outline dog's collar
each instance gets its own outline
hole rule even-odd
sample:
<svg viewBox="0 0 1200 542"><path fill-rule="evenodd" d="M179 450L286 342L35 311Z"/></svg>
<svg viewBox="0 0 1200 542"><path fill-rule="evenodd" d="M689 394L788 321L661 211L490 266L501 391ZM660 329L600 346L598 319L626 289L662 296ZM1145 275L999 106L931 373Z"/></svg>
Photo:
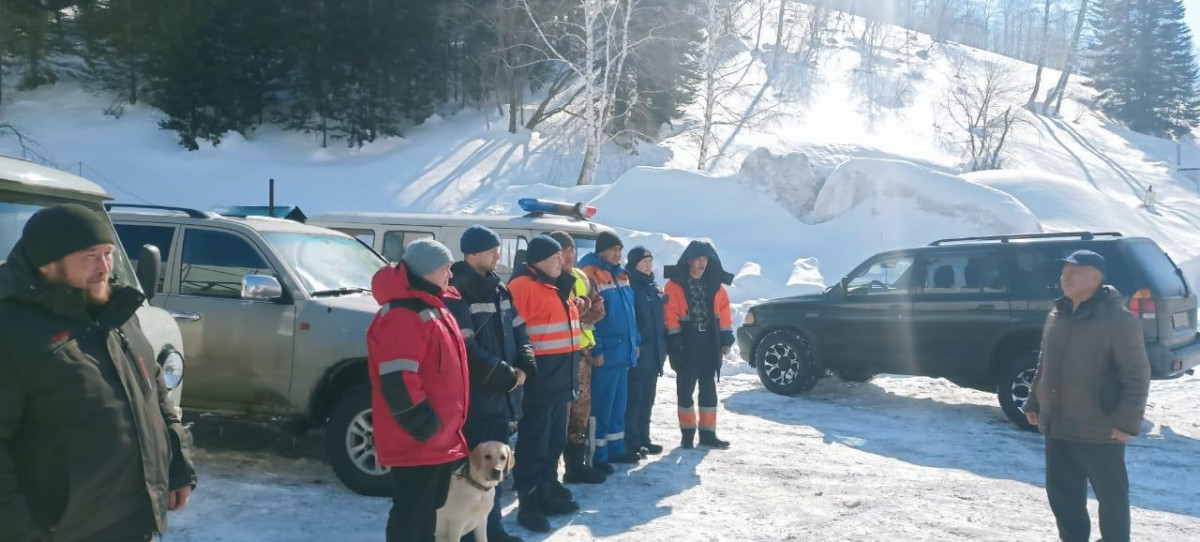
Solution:
<svg viewBox="0 0 1200 542"><path fill-rule="evenodd" d="M466 481L471 486L478 490L485 492L489 491L492 489L475 481L469 474L469 462L460 467L456 475L457 477Z"/></svg>

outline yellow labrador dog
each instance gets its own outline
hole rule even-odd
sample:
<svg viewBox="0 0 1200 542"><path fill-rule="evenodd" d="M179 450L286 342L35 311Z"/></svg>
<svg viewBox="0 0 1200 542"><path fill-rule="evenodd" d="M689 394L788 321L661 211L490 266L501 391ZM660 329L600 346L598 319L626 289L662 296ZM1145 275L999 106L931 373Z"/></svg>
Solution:
<svg viewBox="0 0 1200 542"><path fill-rule="evenodd" d="M461 466L452 476L445 505L437 511L436 542L457 542L468 533L474 532L475 542L487 542L487 518L494 504L495 488L513 468L515 461L512 451L508 445L495 441L480 443L471 453L468 462Z"/></svg>

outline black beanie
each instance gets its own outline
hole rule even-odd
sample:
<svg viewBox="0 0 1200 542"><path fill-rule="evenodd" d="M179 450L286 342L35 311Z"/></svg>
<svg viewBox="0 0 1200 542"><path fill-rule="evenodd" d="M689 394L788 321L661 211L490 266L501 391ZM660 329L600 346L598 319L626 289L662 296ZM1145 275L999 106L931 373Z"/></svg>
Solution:
<svg viewBox="0 0 1200 542"><path fill-rule="evenodd" d="M575 247L575 243L571 235L564 231L558 230L547 234L561 245L563 249Z"/></svg>
<svg viewBox="0 0 1200 542"><path fill-rule="evenodd" d="M607 231L602 231L599 235L596 242L595 251L597 254L616 246L623 246L623 243L619 237L614 233Z"/></svg>
<svg viewBox="0 0 1200 542"><path fill-rule="evenodd" d="M526 259L528 264L533 265L541 262L557 254L562 251L562 246L554 239L546 235L539 235L531 240L528 244Z"/></svg>
<svg viewBox="0 0 1200 542"><path fill-rule="evenodd" d="M473 225L465 231L460 240L460 250L463 255L474 254L485 252L500 246L502 242L500 236L490 229L481 225Z"/></svg>
<svg viewBox="0 0 1200 542"><path fill-rule="evenodd" d="M33 214L24 227L20 242L25 256L31 265L36 268L56 261L68 255L101 244L117 244L113 229L100 213L77 204L62 204L44 208Z"/></svg>
<svg viewBox="0 0 1200 542"><path fill-rule="evenodd" d="M627 264L630 269L634 268L644 259L653 257L652 253L646 248L638 245L629 251L627 260Z"/></svg>

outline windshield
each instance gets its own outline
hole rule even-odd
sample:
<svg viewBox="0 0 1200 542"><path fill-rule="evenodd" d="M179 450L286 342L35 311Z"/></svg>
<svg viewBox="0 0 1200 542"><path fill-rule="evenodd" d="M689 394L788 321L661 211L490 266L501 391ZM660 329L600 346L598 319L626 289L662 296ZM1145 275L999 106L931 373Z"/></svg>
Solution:
<svg viewBox="0 0 1200 542"><path fill-rule="evenodd" d="M287 266L293 270L308 293L312 294L343 290L347 293L358 291L370 291L373 275L388 263L356 239L320 233L277 233L263 234Z"/></svg>
<svg viewBox="0 0 1200 542"><path fill-rule="evenodd" d="M8 192L0 192L0 263L6 261L14 246L20 238L24 227L29 218L40 209L53 205L67 203L74 203L83 205L105 217L105 221L108 222L107 214L98 203L88 203L45 196L37 196ZM136 278L125 252L118 245L119 250L114 251L114 266L112 276L112 283L121 285L137 287Z"/></svg>

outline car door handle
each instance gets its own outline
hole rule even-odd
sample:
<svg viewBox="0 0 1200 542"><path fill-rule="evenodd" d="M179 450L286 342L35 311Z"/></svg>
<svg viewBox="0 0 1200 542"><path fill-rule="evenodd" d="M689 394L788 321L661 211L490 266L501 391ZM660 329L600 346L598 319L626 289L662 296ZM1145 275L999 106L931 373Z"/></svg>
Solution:
<svg viewBox="0 0 1200 542"><path fill-rule="evenodd" d="M201 320L201 315L197 313L180 312L176 312L172 311L170 314L174 319L178 321L189 322L195 322Z"/></svg>
<svg viewBox="0 0 1200 542"><path fill-rule="evenodd" d="M981 304L976 307L976 310L983 311L996 311L996 306L992 304Z"/></svg>

